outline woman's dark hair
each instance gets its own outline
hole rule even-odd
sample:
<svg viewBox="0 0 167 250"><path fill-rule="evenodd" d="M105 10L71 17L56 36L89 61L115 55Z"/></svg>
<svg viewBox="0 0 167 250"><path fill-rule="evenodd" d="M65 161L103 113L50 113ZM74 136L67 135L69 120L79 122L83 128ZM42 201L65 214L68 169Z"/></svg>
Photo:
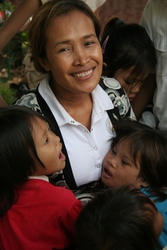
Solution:
<svg viewBox="0 0 167 250"><path fill-rule="evenodd" d="M100 194L99 194L92 200L87 203L79 215L76 226L77 250L126 250L124 249L133 250L154 250L155 248L160 249L158 245L153 227L154 219L154 215L157 213L157 209L151 200L136 189L132 190L127 187L123 187L119 188L109 188Z"/></svg>
<svg viewBox="0 0 167 250"><path fill-rule="evenodd" d="M40 64L38 59L41 58L45 58L46 56L45 50L46 40L46 35L48 26L52 23L52 21L59 17L67 14L73 11L78 11L84 14L90 18L91 19L94 26L97 38L99 39L100 31L100 25L98 19L88 5L84 2L80 0L63 0L59 1L55 0L52 0L40 7L34 16L29 29L29 38L34 64L36 70L42 73L47 73L44 68Z"/></svg>
<svg viewBox="0 0 167 250"><path fill-rule="evenodd" d="M139 82L146 78L149 73L155 72L156 63L157 63L156 55L154 45L146 31L143 27L136 23L126 24L121 20L116 17L108 21L104 29L102 34L101 43L103 50L103 59L107 66L107 73L104 73L109 77L114 77L114 75L118 69L124 69L124 70L134 67L130 76L129 77L129 82L133 84L133 82L139 75L142 76L142 79L138 79Z"/></svg>
<svg viewBox="0 0 167 250"><path fill-rule="evenodd" d="M117 136L113 139L112 146L113 149L120 141L125 141L129 143L129 148L135 164L137 156L139 156L140 167L140 171L139 176L146 181L149 185L151 193L155 196L160 200L167 199L167 194L165 191L167 187L167 138L162 131L158 130L154 130L148 126L127 118L122 118L114 124L116 135Z"/></svg>
<svg viewBox="0 0 167 250"><path fill-rule="evenodd" d="M12 107L1 108L0 111L0 216L3 216L12 205L15 201L14 190L16 188L27 180L29 176L36 171L36 167L35 162L40 162L41 166L45 167L38 157L32 134L33 128L33 123L38 122L36 118L39 118L47 122L47 121L41 114L30 109L25 107L17 106L10 106Z"/></svg>

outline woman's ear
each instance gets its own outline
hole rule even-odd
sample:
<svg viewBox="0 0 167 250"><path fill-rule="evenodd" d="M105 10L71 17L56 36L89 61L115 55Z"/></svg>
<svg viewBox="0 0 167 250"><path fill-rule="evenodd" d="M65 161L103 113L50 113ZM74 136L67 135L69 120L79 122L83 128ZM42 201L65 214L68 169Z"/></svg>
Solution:
<svg viewBox="0 0 167 250"><path fill-rule="evenodd" d="M51 70L50 67L50 66L46 58L43 58L39 57L38 60L40 64L45 70L45 71L49 72Z"/></svg>
<svg viewBox="0 0 167 250"><path fill-rule="evenodd" d="M108 72L109 74L107 65L104 61L103 63L103 72L102 72L104 76L108 76Z"/></svg>

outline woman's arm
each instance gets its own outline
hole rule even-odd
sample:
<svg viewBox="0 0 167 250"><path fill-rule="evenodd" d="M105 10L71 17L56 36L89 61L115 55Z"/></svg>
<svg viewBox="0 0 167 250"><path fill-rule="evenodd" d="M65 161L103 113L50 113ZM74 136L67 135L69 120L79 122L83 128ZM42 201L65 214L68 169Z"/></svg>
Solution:
<svg viewBox="0 0 167 250"><path fill-rule="evenodd" d="M42 4L40 0L22 0L5 22L0 30L0 38L1 36L0 43L0 53L3 49L14 36L22 27L26 22L34 13L39 7Z"/></svg>

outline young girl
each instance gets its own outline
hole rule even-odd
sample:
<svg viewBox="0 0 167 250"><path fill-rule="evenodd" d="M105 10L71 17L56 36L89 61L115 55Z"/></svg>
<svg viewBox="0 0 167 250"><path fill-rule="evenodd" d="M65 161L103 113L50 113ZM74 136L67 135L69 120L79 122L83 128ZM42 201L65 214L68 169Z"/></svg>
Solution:
<svg viewBox="0 0 167 250"><path fill-rule="evenodd" d="M76 199L71 191L61 187L57 187L49 183L47 175L51 174L56 171L61 171L65 166L65 157L61 150L62 146L59 138L51 130L46 119L38 113L27 108L15 106L11 107L0 109L0 229L0 249L10 250L11 249L29 249L33 250L40 249L40 250L63 249L67 248L74 244L74 225L78 215L82 208L81 202Z"/></svg>
<svg viewBox="0 0 167 250"><path fill-rule="evenodd" d="M159 241L162 247L167 245L167 173L167 140L164 136L160 131L156 131L150 128L135 121L124 119L122 121L118 121L115 125L116 136L113 140L111 149L105 157L103 161L102 177L101 178L103 183L108 187L119 187L129 185L142 190L141 191L145 194L152 199L155 203L157 208L162 215L164 219L164 223L163 230L159 238Z"/></svg>
<svg viewBox="0 0 167 250"><path fill-rule="evenodd" d="M110 20L106 25L102 34L101 43L103 52L103 56L104 66L103 75L114 78L112 83L110 87L115 86L115 92L121 83L128 96L130 101L132 101L142 85L148 74L155 71L156 61L155 49L152 42L144 28L137 24L125 24L124 21L119 19L116 17Z"/></svg>

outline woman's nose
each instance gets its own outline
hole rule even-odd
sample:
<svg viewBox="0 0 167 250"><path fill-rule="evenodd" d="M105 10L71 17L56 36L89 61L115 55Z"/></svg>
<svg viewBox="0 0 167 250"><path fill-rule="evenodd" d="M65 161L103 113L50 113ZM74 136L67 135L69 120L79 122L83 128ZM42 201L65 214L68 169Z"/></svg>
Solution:
<svg viewBox="0 0 167 250"><path fill-rule="evenodd" d="M90 56L89 56L87 51L83 48L77 48L74 53L74 65L78 65L83 66L90 61Z"/></svg>

